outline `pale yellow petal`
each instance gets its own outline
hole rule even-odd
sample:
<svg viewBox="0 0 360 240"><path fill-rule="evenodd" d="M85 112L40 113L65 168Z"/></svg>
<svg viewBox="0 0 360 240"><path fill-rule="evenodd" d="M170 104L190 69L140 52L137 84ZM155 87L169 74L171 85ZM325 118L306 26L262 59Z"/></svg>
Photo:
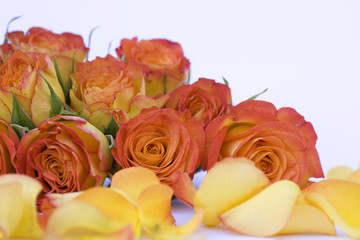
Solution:
<svg viewBox="0 0 360 240"><path fill-rule="evenodd" d="M293 181L283 180L274 183L250 199L234 208L226 212L220 216L221 221L232 229L242 234L257 236L271 236L277 234L286 224L292 212L297 198L301 191L299 187Z"/></svg>
<svg viewBox="0 0 360 240"><path fill-rule="evenodd" d="M138 197L143 190L149 186L160 183L160 181L156 175L150 170L146 168L138 167L132 167L130 168L126 168L116 172L112 178L111 187L112 188L118 189L124 192L132 199L136 201Z"/></svg>
<svg viewBox="0 0 360 240"><path fill-rule="evenodd" d="M213 226L220 223L218 216L245 201L255 195L269 184L269 181L262 171L255 167L254 163L245 158L229 158L223 160L210 169L199 187L194 199L194 209L204 208L205 213L203 221L206 225Z"/></svg>
<svg viewBox="0 0 360 240"><path fill-rule="evenodd" d="M353 171L350 167L344 166L338 166L340 167L336 167L329 170L326 177L329 179L346 179L348 175L352 173Z"/></svg>
<svg viewBox="0 0 360 240"><path fill-rule="evenodd" d="M325 212L333 222L354 238L360 238L360 184L354 182L336 179L328 179L312 184L309 188L305 189L304 194L307 201L311 204Z"/></svg>
<svg viewBox="0 0 360 240"><path fill-rule="evenodd" d="M288 221L284 227L278 234L293 234L310 233L325 234L332 235L336 235L336 232L334 224L327 216L326 214L317 208L310 205L304 204L295 205L295 206Z"/></svg>
<svg viewBox="0 0 360 240"><path fill-rule="evenodd" d="M2 224L5 215L9 216L13 214L15 215L9 218L13 219L8 223L11 231L8 235L14 238L40 238L42 235L42 231L37 220L37 216L36 201L39 193L41 192L42 188L41 184L34 179L25 175L17 174L8 174L0 176L0 191L5 191L5 192L1 192L0 196L10 196L14 200L9 202L10 206L6 206L5 204L1 204L1 208L2 208L0 213L1 217L0 220ZM9 190L12 188L7 186L10 184L17 190ZM6 191L10 191L9 195L5 193ZM18 210L14 210L18 208L20 209L20 214ZM19 214L21 215L19 220Z"/></svg>

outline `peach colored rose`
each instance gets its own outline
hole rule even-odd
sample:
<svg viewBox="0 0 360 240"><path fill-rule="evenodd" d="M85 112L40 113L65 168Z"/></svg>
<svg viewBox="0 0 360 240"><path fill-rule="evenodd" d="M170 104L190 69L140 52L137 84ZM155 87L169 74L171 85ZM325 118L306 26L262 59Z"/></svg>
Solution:
<svg viewBox="0 0 360 240"><path fill-rule="evenodd" d="M17 159L14 163L18 173L25 174L37 179L43 186L43 191L47 193L51 192L62 193L78 191L92 187L102 185L112 164L112 159L107 138L95 127L81 118L66 116L56 116L41 123L38 128L34 129L22 137L16 155Z"/></svg>
<svg viewBox="0 0 360 240"><path fill-rule="evenodd" d="M63 92L57 78L53 63L46 54L35 54L30 57L25 54L20 50L16 50L0 67L0 118L4 118L8 122L10 122L13 108L13 99L11 89L22 107L35 124L36 125L42 121L49 118L51 112L50 91L48 86L45 81L38 74L39 71L47 80L61 100L65 101Z"/></svg>
<svg viewBox="0 0 360 240"><path fill-rule="evenodd" d="M5 43L1 45L0 46L0 65L2 65L7 58L11 56L14 51L13 47L9 43Z"/></svg>
<svg viewBox="0 0 360 240"><path fill-rule="evenodd" d="M66 33L57 34L45 29L38 27L34 27L29 29L25 34L23 31L15 31L6 34L6 38L10 41L12 45L15 49L19 49L25 52L38 53L47 53L50 57L52 52L59 66L59 67L66 90L69 86L69 73L71 72L73 59L74 58L76 62L83 62L90 50L86 47L81 36L72 33L64 32Z"/></svg>
<svg viewBox="0 0 360 240"><path fill-rule="evenodd" d="M78 112L101 130L104 131L111 119L113 112L123 111L129 118L137 115L142 107L148 107L156 105L162 107L167 99L167 97L163 97L158 101L150 97L144 96L144 76L141 68L135 63L126 64L116 59L110 55L103 58L97 57L95 60L83 63L78 63L76 69L76 73L71 74L72 86L70 93L71 105L74 110Z"/></svg>
<svg viewBox="0 0 360 240"><path fill-rule="evenodd" d="M141 40L139 43L137 38L130 39L125 39L121 40L120 47L116 49L117 55L126 62L135 61L142 64L146 73L146 95L154 97L157 95L170 92L177 87L185 83L189 75L190 63L188 59L184 57L184 53L180 44L164 39ZM166 81L164 81L164 76L166 73Z"/></svg>
<svg viewBox="0 0 360 240"><path fill-rule="evenodd" d="M8 173L14 173L15 169L12 162L14 161L17 147L19 142L19 140L17 136L9 125L4 119L0 119L0 175Z"/></svg>
<svg viewBox="0 0 360 240"><path fill-rule="evenodd" d="M277 110L273 104L263 101L249 100L241 103L233 107L228 116L222 116L215 119L206 127L206 156L203 160L202 165L204 169L210 169L216 162L221 160L226 157L246 157L253 161L257 167L264 172L271 182L286 179L291 180L303 187L307 184L310 177L323 177L323 173L317 151L315 145L317 138L316 134L311 123L304 120L304 117L299 114L292 108L282 108Z"/></svg>
<svg viewBox="0 0 360 240"><path fill-rule="evenodd" d="M199 165L203 153L204 143L204 132L201 124L191 117L190 112L180 112L170 109L160 109L153 107L148 109L143 109L140 114L133 118L127 123L121 125L115 139L115 145L112 151L113 156L122 168L126 168L134 166L139 166L147 168L153 171L163 183L171 184L169 178L178 170L189 174L193 174Z"/></svg>
<svg viewBox="0 0 360 240"><path fill-rule="evenodd" d="M188 109L193 117L200 122L201 122L204 127L205 128L212 120L218 116L225 115L230 109L232 105L230 88L223 84L217 83L213 80L204 78L200 78L199 80L194 83L190 85L184 85L177 88L171 92L167 106L178 111L184 111Z"/></svg>

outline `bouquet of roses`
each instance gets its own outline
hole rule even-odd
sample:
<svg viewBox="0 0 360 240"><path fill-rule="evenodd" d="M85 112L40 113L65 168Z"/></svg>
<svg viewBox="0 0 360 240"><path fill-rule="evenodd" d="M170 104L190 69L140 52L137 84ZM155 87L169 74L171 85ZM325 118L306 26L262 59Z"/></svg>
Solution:
<svg viewBox="0 0 360 240"><path fill-rule="evenodd" d="M123 39L116 51L117 56L108 55L87 61L88 50L81 36L70 33L57 34L41 28L32 28L25 33L21 31L6 32L4 44L0 46L0 197L0 235L4 238L86 239L135 239L145 233L156 239L177 239L189 235L202 223L210 227L221 223L242 234L258 236L309 232L335 235L334 222L352 236L360 237L360 210L357 204L360 200L359 170L355 171L345 168L333 169L328 178L335 178L314 183L308 179L324 177L316 147L317 136L311 123L306 121L295 109L287 107L278 109L270 102L255 100L258 95L235 105L232 104L231 92L225 79L223 84L203 77L190 84L190 62L185 56L180 44L164 39L143 40ZM171 211L171 202L173 195L186 204L195 209L194 217L183 226L176 226ZM191 181L195 173L202 170L208 171L198 190ZM106 179L110 180L110 186L103 186Z"/></svg>

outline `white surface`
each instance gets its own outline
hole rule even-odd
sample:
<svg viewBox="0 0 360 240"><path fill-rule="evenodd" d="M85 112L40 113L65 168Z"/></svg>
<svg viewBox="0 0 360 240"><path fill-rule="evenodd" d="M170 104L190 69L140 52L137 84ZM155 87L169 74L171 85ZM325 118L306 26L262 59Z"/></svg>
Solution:
<svg viewBox="0 0 360 240"><path fill-rule="evenodd" d="M270 1L266 0L248 1L165 1L68 1L40 1L16 0L18 1L1 1L0 32L5 32L7 21L16 16L23 14L22 18L11 24L10 31L17 30L27 31L31 26L42 26L58 33L68 31L82 35L87 43L90 30L96 26L101 26L94 32L91 44L90 59L106 55L109 42L112 42L111 49L112 54L122 38L131 38L137 35L140 39L165 38L181 43L186 55L191 61L192 83L199 77L211 78L221 82L222 75L230 82L234 105L266 88L270 90L259 98L272 102L278 107L289 106L294 108L313 124L318 135L317 149L325 172L334 166L347 165L355 169L359 166L360 158L357 152L360 142L360 102L359 98L360 72L360 1L305 0L293 1ZM207 239L217 239L218 235L212 231L204 230ZM238 239L221 231L216 231L231 239Z"/></svg>

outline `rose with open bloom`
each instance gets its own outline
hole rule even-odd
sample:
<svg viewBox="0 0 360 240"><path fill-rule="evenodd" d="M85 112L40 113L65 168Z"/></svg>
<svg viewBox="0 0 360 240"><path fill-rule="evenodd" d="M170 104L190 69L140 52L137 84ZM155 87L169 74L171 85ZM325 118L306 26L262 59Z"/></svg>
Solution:
<svg viewBox="0 0 360 240"><path fill-rule="evenodd" d="M23 136L20 142L16 156L15 166L18 173L25 174L37 179L43 186L43 191L47 193L52 192L63 193L83 190L95 186L102 185L112 164L112 160L107 139L99 130L82 118L66 116L56 116L43 122L35 129Z"/></svg>
<svg viewBox="0 0 360 240"><path fill-rule="evenodd" d="M221 83L217 83L213 80L204 78L200 78L199 80L194 83L190 85L184 85L177 88L171 92L167 106L178 111L184 111L188 109L193 117L200 122L201 122L204 127L205 128L215 117L227 114L230 109L232 105L231 100L231 93L229 87Z"/></svg>
<svg viewBox="0 0 360 240"><path fill-rule="evenodd" d="M66 90L69 86L69 74L72 68L73 59L77 62L83 62L90 50L86 47L81 36L67 32L59 34L54 33L48 30L38 27L34 27L29 29L25 34L23 31L15 31L6 34L6 38L10 41L12 45L15 49L19 49L25 52L36 53L45 53L51 56L51 52L56 59L64 84Z"/></svg>
<svg viewBox="0 0 360 240"><path fill-rule="evenodd" d="M147 107L153 106L159 104L159 101L144 95L144 76L141 68L135 63L126 64L116 59L110 55L103 58L97 57L95 60L83 63L78 63L76 67L76 73L71 74L72 88L70 91L71 107L87 119L102 131L107 127L111 119L113 111L123 111L130 118L138 114L142 106Z"/></svg>
<svg viewBox="0 0 360 240"><path fill-rule="evenodd" d="M189 60L185 57L182 48L180 44L164 39L141 40L139 43L137 38L130 39L125 39L121 40L120 47L116 49L117 55L126 62L135 61L141 64L146 72L146 95L154 97L161 94L170 92L177 87L185 83L189 76L190 64Z"/></svg>
<svg viewBox="0 0 360 240"><path fill-rule="evenodd" d="M14 161L17 147L19 142L19 140L17 136L9 125L4 119L0 119L0 175L8 173L14 173L15 169L12 162Z"/></svg>
<svg viewBox="0 0 360 240"><path fill-rule="evenodd" d="M49 57L45 54L34 54L30 57L19 50L16 50L0 67L0 117L3 118L8 122L10 122L13 109L13 98L11 90L21 106L34 123L36 125L42 121L49 118L51 111L50 91L46 82L38 73L42 74L58 96L64 101L64 95L61 87L58 81L53 63Z"/></svg>
<svg viewBox="0 0 360 240"><path fill-rule="evenodd" d="M317 138L316 134L311 123L305 121L304 117L291 108L282 108L277 110L273 104L263 101L249 100L243 102L232 108L228 116L222 116L215 119L206 127L206 156L203 160L202 165L203 169L209 169L213 167L216 162L221 160L226 157L246 157L254 162L256 166L264 172L271 182L286 179L291 180L303 187L307 184L310 177L323 177L323 173L317 151L315 145Z"/></svg>
<svg viewBox="0 0 360 240"><path fill-rule="evenodd" d="M204 143L204 132L201 124L192 118L189 112L180 112L170 109L160 109L154 107L147 109L143 109L140 114L133 118L127 123L121 125L115 139L115 145L112 151L113 156L122 168L126 168L134 166L141 166L152 170L163 183L171 184L170 178L175 172L179 170L190 175L193 174L200 163L199 161L203 153Z"/></svg>

